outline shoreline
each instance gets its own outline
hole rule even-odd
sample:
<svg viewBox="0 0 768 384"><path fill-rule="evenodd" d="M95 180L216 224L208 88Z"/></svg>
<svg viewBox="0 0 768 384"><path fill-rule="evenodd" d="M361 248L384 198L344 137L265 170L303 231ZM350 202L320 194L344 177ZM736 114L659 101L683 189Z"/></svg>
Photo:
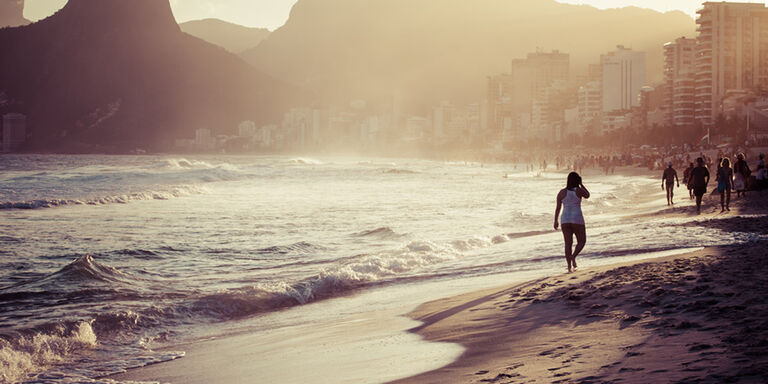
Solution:
<svg viewBox="0 0 768 384"><path fill-rule="evenodd" d="M417 306L408 307L397 313L391 312L368 317L355 336L364 337L380 328L383 320L390 328L396 317L403 333L410 329L413 337L448 346L463 346L464 352L457 353L453 359L437 364L428 352L420 359L416 348L392 349L393 354L412 359L409 364L422 364L422 370L404 370L402 366L391 367L402 372L423 372L409 378L394 377L382 374L376 376L380 382L391 380L395 383L464 382L514 382L525 374L537 382L572 382L576 374L570 366L548 366L552 359L546 356L560 357L573 345L581 345L586 352L574 352L573 356L595 353L599 361L624 356L627 347L635 345L660 345L662 341L644 328L630 334L625 331L635 324L643 324L642 312L623 315L584 312L577 316L569 312L570 299L545 297L570 286L583 291L578 285L617 269L627 269L635 272L618 275L612 285L635 282L637 273L650 265L678 260L699 259L706 253L721 252L721 248L709 248L681 255L641 259L585 269L571 275L559 275L521 282L511 287L498 287L462 294L422 304L407 318L405 313ZM255 374L262 376L246 358L259 355L255 350L265 348L260 342L285 343L284 339L271 335L247 333L232 337L224 337L218 340L192 342L188 345L192 352L182 359L135 369L106 378L125 381L204 382L223 380L230 382L247 382ZM509 329L510 311L525 309L526 321L516 324L525 332L513 331L497 334L494 330ZM534 339L553 338L557 340L579 339L548 348L536 343L526 345L521 336L534 332ZM618 367L622 379L633 382L629 375L647 375L649 371L668 374L660 369L649 370L644 367ZM604 334L625 342L621 345L595 347L586 339ZM682 196L678 206L657 211L662 217L678 215L692 209ZM505 298L512 299L501 312L488 312L486 307ZM287 332L278 334L311 341L312 329L306 328L298 335ZM582 371L597 372L607 367L582 363ZM679 350L661 352L683 356L684 347L677 343ZM344 350L340 361L357 357L348 350ZM585 382L603 382L590 375L581 375ZM297 350L307 348L305 344L296 341L290 348ZM478 346L473 340L484 335L491 336ZM540 361L536 364L519 362L507 364L507 360ZM744 223L749 231L755 231L760 225ZM701 322L681 320L684 328ZM340 339L325 339L320 341L330 346ZM484 314L485 322L467 316ZM558 324L552 319L565 319L566 325ZM705 200L708 207L715 201L708 196ZM300 368L278 364L284 370ZM758 252L766 247L765 242L756 247ZM701 219L712 219L714 215L704 214ZM244 361L234 362L240 353ZM621 288L611 287L607 291L614 292ZM745 245L723 247L740 249ZM507 341L507 334L517 335ZM546 326L535 326L542 321ZM702 345L715 345L711 341ZM343 349L341 344L333 349ZM705 348L709 354L713 348ZM312 381L312 375L304 378ZM343 334L355 333L345 330ZM522 353L514 348L523 348ZM650 355L646 352L631 352Z"/></svg>
<svg viewBox="0 0 768 384"><path fill-rule="evenodd" d="M458 360L443 368L393 382L399 384L488 382L493 383L534 383L760 382L768 377L768 302L764 287L768 286L768 267L763 259L768 248L768 239L751 243L707 248L685 254L591 268L565 275L549 277L511 286L451 297L423 304L408 316L423 323L411 330L430 341L458 343L467 349ZM735 203L734 213L725 218L704 214L692 225L713 226L726 230L767 235L766 199L763 193L750 192L751 196ZM665 217L690 211L691 207L675 207L658 212ZM719 196L705 197L708 213L719 201Z"/></svg>

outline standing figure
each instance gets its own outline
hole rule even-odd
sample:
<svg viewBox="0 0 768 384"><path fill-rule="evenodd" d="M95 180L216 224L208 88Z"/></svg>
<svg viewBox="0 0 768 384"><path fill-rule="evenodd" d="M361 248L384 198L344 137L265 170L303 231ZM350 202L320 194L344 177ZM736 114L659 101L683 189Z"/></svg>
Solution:
<svg viewBox="0 0 768 384"><path fill-rule="evenodd" d="M694 163L691 162L684 172L684 182L686 185L689 192L689 198L692 200L694 197L693 190L693 186L689 181L691 173L694 168Z"/></svg>
<svg viewBox="0 0 768 384"><path fill-rule="evenodd" d="M710 174L704 162L704 158L697 158L697 165L691 172L689 181L689 185L693 185L694 194L696 199L697 213L701 214L701 207L703 195L706 193L707 187L710 180Z"/></svg>
<svg viewBox="0 0 768 384"><path fill-rule="evenodd" d="M667 206L674 205L673 199L674 193L675 182L677 182L677 187L680 188L679 179L676 171L673 167L673 162L668 162L668 168L665 169L662 176L662 185L661 187L663 191L666 183Z"/></svg>
<svg viewBox="0 0 768 384"><path fill-rule="evenodd" d="M737 193L737 197L745 195L748 181L751 174L751 171L745 159L744 153L737 156L737 160L734 166L734 181L733 186Z"/></svg>
<svg viewBox="0 0 768 384"><path fill-rule="evenodd" d="M729 205L731 197L731 193L734 183L734 173L731 167L730 160L728 157L722 159L717 175L718 189L721 195L721 212L730 211Z"/></svg>
<svg viewBox="0 0 768 384"><path fill-rule="evenodd" d="M586 235L585 222L581 207L581 202L582 198L589 199L590 195L589 191L583 186L582 179L577 172L573 172L568 175L566 188L561 190L557 196L557 203L554 220L554 227L556 231L561 225L565 243L565 255L569 273L577 267L576 258L582 251L586 243ZM577 242L575 250L573 248L573 238L575 234ZM561 209L563 215L560 217Z"/></svg>

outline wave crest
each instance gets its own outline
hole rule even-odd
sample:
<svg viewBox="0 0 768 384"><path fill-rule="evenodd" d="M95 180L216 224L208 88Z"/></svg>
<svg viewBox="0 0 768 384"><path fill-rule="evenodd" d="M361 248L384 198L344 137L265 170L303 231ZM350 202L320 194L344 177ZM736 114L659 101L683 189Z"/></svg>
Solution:
<svg viewBox="0 0 768 384"><path fill-rule="evenodd" d="M28 336L21 336L14 338L0 338L0 382L12 383L21 381L26 378L28 374L41 371L55 364L63 362L69 357L81 351L94 348L98 345L97 338L89 322L80 322L69 328L63 325L59 326L51 332L41 332Z"/></svg>
<svg viewBox="0 0 768 384"><path fill-rule="evenodd" d="M371 230L363 231L354 235L360 237L369 237L381 239L395 239L402 238L408 235L396 233L392 228L388 227L382 227Z"/></svg>
<svg viewBox="0 0 768 384"><path fill-rule="evenodd" d="M92 198L74 199L43 199L24 201L12 201L0 202L0 210L17 209L30 209L53 208L71 205L96 205L119 204L126 204L132 201L151 200L166 200L203 193L204 189L197 186L178 186L166 190L150 191L133 193Z"/></svg>

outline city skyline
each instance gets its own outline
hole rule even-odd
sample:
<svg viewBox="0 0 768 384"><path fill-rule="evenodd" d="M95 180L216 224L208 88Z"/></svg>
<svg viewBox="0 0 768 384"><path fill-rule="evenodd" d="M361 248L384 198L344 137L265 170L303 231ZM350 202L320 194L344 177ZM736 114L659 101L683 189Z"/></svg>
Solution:
<svg viewBox="0 0 768 384"><path fill-rule="evenodd" d="M212 1L208 0L170 0L176 18L179 23L194 20L209 18L216 18L244 26L264 28L274 30L282 26L288 19L291 8L298 0L259 0L255 1L239 0ZM651 0L557 0L561 3L587 5L601 9L616 8L631 6L653 9L660 12L681 11L692 17L702 4L701 0L679 0L673 1ZM25 17L31 20L36 21L51 15L65 4L67 0L26 0ZM767 4L763 1L742 0L746 2Z"/></svg>

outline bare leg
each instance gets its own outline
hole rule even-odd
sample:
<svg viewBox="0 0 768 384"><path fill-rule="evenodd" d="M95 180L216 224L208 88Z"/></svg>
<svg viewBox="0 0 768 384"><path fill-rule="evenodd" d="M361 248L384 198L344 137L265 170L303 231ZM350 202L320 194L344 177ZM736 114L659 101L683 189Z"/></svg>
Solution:
<svg viewBox="0 0 768 384"><path fill-rule="evenodd" d="M574 232L573 234L573 229L571 224L562 224L562 231L564 236L565 244L565 255L567 263L568 268L568 272L572 272L572 256L573 238Z"/></svg>
<svg viewBox="0 0 768 384"><path fill-rule="evenodd" d="M728 211L730 211L729 204L730 206L731 195L731 191L729 188L726 193L727 193L726 203L725 205L725 209Z"/></svg>
<svg viewBox="0 0 768 384"><path fill-rule="evenodd" d="M724 191L722 192L721 193L721 212L725 212L725 196L726 192Z"/></svg>
<svg viewBox="0 0 768 384"><path fill-rule="evenodd" d="M574 225L574 232L576 236L577 242L576 248L571 258L572 262L573 268L577 268L576 257L581 253L584 248L586 244L586 230L584 225Z"/></svg>
<svg viewBox="0 0 768 384"><path fill-rule="evenodd" d="M703 195L696 195L696 200L697 212L700 213L701 211L702 199Z"/></svg>
<svg viewBox="0 0 768 384"><path fill-rule="evenodd" d="M672 205L674 204L673 201L674 194L673 187L670 187L668 184L666 188L667 193L667 197L668 205Z"/></svg>

